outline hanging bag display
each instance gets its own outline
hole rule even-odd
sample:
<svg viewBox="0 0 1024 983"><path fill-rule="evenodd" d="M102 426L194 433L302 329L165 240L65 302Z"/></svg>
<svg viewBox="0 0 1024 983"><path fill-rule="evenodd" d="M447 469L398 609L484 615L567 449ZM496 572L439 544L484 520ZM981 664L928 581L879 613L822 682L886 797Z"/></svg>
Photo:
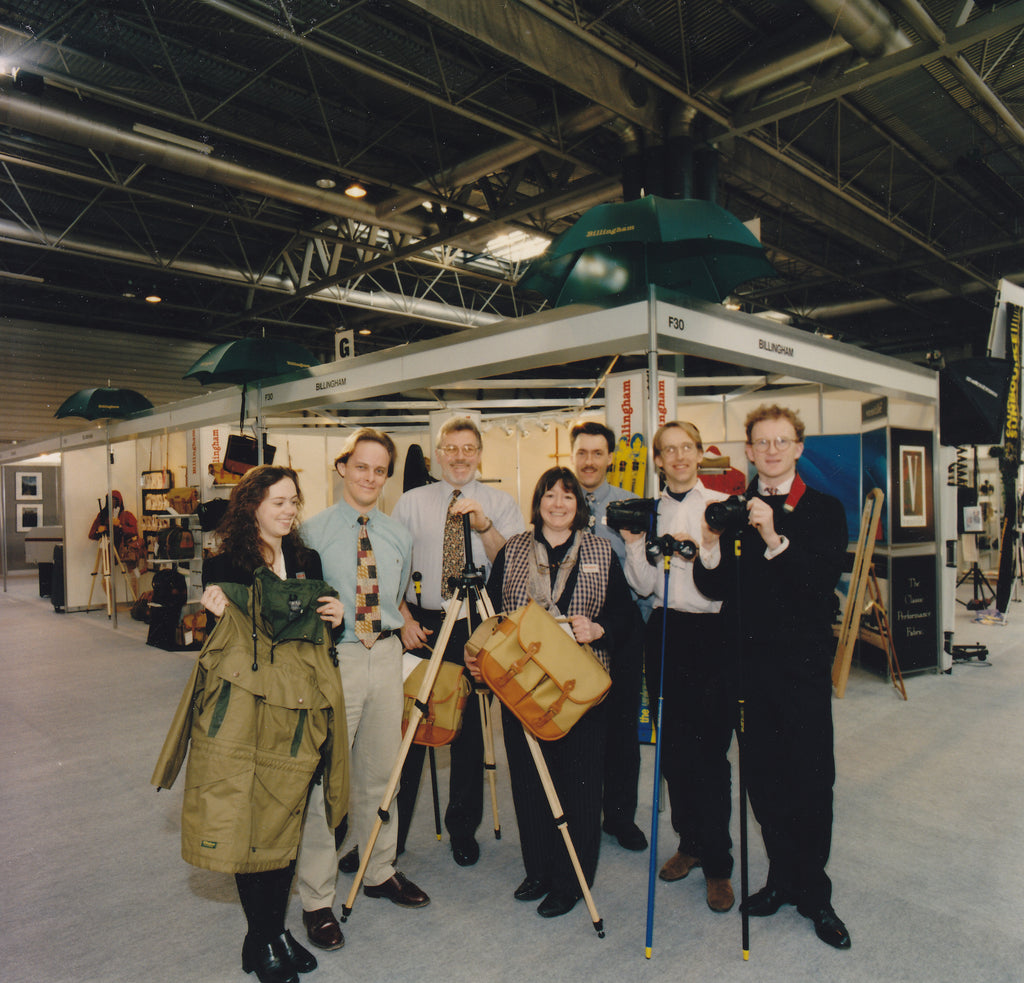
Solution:
<svg viewBox="0 0 1024 983"><path fill-rule="evenodd" d="M542 740L556 740L564 736L589 709L603 700L611 684L610 676L588 645L579 645L546 609L532 601L514 612L489 618L474 631L465 648L477 657L480 670L487 685L535 737Z"/></svg>
<svg viewBox="0 0 1024 983"><path fill-rule="evenodd" d="M461 731L464 708L471 692L471 686L461 666L449 662L442 662L428 700L428 710L423 714L413 739L413 743L428 747L439 747L451 743ZM418 659L418 664L404 680L404 701L402 731L404 735L426 672L428 660Z"/></svg>

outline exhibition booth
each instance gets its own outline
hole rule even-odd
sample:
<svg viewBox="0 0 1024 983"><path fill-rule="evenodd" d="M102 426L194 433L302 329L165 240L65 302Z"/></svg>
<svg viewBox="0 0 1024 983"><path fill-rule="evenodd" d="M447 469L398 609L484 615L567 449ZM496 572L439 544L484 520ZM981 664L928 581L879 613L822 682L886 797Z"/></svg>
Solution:
<svg viewBox="0 0 1024 983"><path fill-rule="evenodd" d="M264 381L249 397L248 433L265 433L277 462L298 471L308 517L334 502L337 492L332 464L352 428L367 424L390 432L400 451L394 477L386 484L381 505L388 512L402 493L403 465L412 444L429 460L437 427L449 415L472 415L484 433L482 478L511 493L527 515L534 481L551 464L570 464L568 427L582 417L603 419L621 436L649 435L665 419L687 419L699 426L711 464L707 479L722 488L746 480L743 420L759 404L774 401L798 410L808 429L801 468L806 480L839 497L846 509L850 541L856 543L865 496L876 486L884 492L884 513L873 555L903 672L947 667L943 633L952 631L956 561L949 567L945 541L956 540L955 489L948 495L947 474L955 452L938 444L939 376L935 371L651 286L649 299L611 309L577 305L312 368L307 374ZM119 490L149 547L151 566L178 566L189 581L189 602L197 600L202 549L212 544L193 515L179 515L166 498L172 489L195 489L197 502L230 494L231 478L222 469L228 436L238 432L238 388L233 387L0 453L4 474L4 573L22 563L23 540L16 538L19 475L36 473L40 454L59 454L57 478L39 487L55 499L37 524L63 529L63 611L96 608L97 546L86 535L108 488L106 449L110 445L110 487ZM196 544L194 557L158 557L160 533L173 525L190 529ZM688 356L720 364L723 373L699 378L686 374ZM597 379L591 369L571 377L573 364L596 359L611 369ZM131 600L125 576L110 573L121 604ZM617 358L632 354L632 371L615 372ZM647 493L657 484L648 458ZM557 379L539 371L559 367ZM445 400L430 397L443 388Z"/></svg>

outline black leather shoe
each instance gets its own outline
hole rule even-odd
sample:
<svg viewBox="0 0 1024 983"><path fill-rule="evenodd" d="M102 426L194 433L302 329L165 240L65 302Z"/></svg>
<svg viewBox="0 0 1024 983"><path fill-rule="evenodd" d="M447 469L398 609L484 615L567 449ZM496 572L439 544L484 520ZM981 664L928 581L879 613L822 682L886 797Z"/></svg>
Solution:
<svg viewBox="0 0 1024 983"><path fill-rule="evenodd" d="M402 907L411 908L419 908L430 904L430 897L400 872L396 872L393 876L380 885L364 886L363 891L364 895L373 898L385 898Z"/></svg>
<svg viewBox="0 0 1024 983"><path fill-rule="evenodd" d="M260 983L298 983L298 975L289 958L280 954L274 944L277 940L260 943L252 943L246 935L242 952L242 969L247 974L255 972Z"/></svg>
<svg viewBox="0 0 1024 983"><path fill-rule="evenodd" d="M616 838L620 846L625 849L636 852L645 850L648 846L648 841L645 835L635 823L631 823L624 825L612 825L606 823L603 827L604 832Z"/></svg>
<svg viewBox="0 0 1024 983"><path fill-rule="evenodd" d="M543 897L548 893L549 885L545 880L526 877L514 892L514 898L519 901L534 901Z"/></svg>
<svg viewBox="0 0 1024 983"><path fill-rule="evenodd" d="M466 867L474 865L478 861L480 852L478 843L472 835L465 835L451 838L452 853L455 861L459 866Z"/></svg>
<svg viewBox="0 0 1024 983"><path fill-rule="evenodd" d="M757 917L769 916L774 914L785 904L789 904L793 902L784 891L774 887L766 886L749 897L741 906L740 910L750 916Z"/></svg>
<svg viewBox="0 0 1024 983"><path fill-rule="evenodd" d="M337 950L344 946L345 942L339 923L330 908L323 908L312 911L304 911L302 916L309 941L318 948L330 951Z"/></svg>
<svg viewBox="0 0 1024 983"><path fill-rule="evenodd" d="M849 933L844 924L838 917L830 904L826 904L817 909L809 910L798 906L799 913L813 922L816 934L823 942L837 949L849 949L851 945L851 939Z"/></svg>
<svg viewBox="0 0 1024 983"><path fill-rule="evenodd" d="M298 973L307 973L317 969L317 960L312 954L295 940L290 931L286 931L272 941L272 945L283 963L287 958Z"/></svg>
<svg viewBox="0 0 1024 983"><path fill-rule="evenodd" d="M359 859L358 846L354 847L340 859L338 866L340 872L351 874L357 871L360 863Z"/></svg>
<svg viewBox="0 0 1024 983"><path fill-rule="evenodd" d="M537 911L542 917L549 918L560 916L572 910L582 895L565 893L560 891L551 891L538 907Z"/></svg>

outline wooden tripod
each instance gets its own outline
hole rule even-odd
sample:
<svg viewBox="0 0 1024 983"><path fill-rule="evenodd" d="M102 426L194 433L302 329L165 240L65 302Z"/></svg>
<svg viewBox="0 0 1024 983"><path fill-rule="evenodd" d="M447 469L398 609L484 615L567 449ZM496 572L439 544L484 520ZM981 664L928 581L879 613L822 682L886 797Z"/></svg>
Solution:
<svg viewBox="0 0 1024 983"><path fill-rule="evenodd" d="M91 609L94 590L97 576L101 575L106 601L106 607L108 618L113 615L113 606L116 602L112 580L112 574L110 560L112 551L108 534L103 533L98 542L97 555L92 574L92 581L86 608ZM133 600L138 600L135 587L119 555L113 550L114 562L121 572Z"/></svg>

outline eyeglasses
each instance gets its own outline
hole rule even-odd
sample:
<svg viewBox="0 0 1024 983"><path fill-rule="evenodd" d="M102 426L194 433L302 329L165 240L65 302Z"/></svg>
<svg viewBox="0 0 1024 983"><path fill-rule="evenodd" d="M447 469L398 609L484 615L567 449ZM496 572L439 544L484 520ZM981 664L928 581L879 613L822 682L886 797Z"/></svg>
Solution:
<svg viewBox="0 0 1024 983"><path fill-rule="evenodd" d="M752 442L752 446L758 451L763 453L773 446L777 451L784 451L797 442L794 438L779 437L772 440L762 438Z"/></svg>
<svg viewBox="0 0 1024 983"><path fill-rule="evenodd" d="M671 457L678 456L691 455L696 453L698 449L693 443L686 443L679 445L666 445L659 449L659 456Z"/></svg>
<svg viewBox="0 0 1024 983"><path fill-rule="evenodd" d="M480 449L477 445L465 445L459 446L448 444L439 447L441 452L447 456L453 456L460 453L464 456L471 456L477 454Z"/></svg>

